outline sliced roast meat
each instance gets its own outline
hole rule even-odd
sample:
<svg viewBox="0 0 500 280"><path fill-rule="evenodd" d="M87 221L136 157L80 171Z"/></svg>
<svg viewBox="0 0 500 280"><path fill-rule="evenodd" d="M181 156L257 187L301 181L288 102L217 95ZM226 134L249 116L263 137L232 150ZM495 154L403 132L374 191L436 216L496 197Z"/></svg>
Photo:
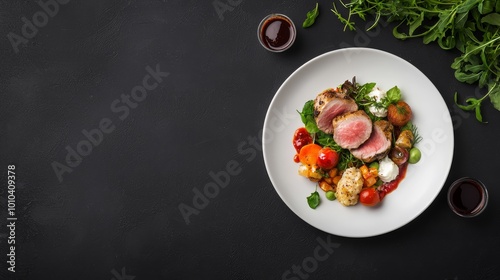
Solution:
<svg viewBox="0 0 500 280"><path fill-rule="evenodd" d="M371 162L375 160L379 160L385 157L389 152L391 148L392 141L393 127L388 121L383 120L379 120L374 123L372 132L369 139L356 149L352 149L350 150L353 156L365 162Z"/></svg>
<svg viewBox="0 0 500 280"><path fill-rule="evenodd" d="M369 116L362 110L351 112L343 114L334 118L332 122L333 130L333 138L338 145L345 149L353 149L357 148L365 142L370 136L372 132L372 122Z"/></svg>
<svg viewBox="0 0 500 280"><path fill-rule="evenodd" d="M326 133L330 134L333 132L332 121L335 117L348 112L352 112L358 110L358 106L355 101L344 93L338 91L338 89L332 89L328 89L322 92L315 98L314 103L314 114L317 125L320 130Z"/></svg>

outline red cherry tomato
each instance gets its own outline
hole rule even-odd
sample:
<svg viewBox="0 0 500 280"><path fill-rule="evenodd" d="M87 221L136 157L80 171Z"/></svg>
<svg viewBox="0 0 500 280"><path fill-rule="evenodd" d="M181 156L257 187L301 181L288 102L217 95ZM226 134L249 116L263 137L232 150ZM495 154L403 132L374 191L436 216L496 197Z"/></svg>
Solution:
<svg viewBox="0 0 500 280"><path fill-rule="evenodd" d="M366 206L373 206L377 205L380 201L380 196L378 191L374 188L365 188L360 192L359 197L359 199L360 203Z"/></svg>
<svg viewBox="0 0 500 280"><path fill-rule="evenodd" d="M292 142L293 142L294 149L295 147L297 153L299 153L302 147L313 142L312 138L308 131L303 127L301 127L296 130L294 134Z"/></svg>
<svg viewBox="0 0 500 280"><path fill-rule="evenodd" d="M295 154L293 158L293 159L295 163L299 163L300 161L300 159L299 154Z"/></svg>
<svg viewBox="0 0 500 280"><path fill-rule="evenodd" d="M323 147L319 152L317 163L318 166L323 169L332 169L333 167L337 166L339 160L339 156L337 152L327 147Z"/></svg>

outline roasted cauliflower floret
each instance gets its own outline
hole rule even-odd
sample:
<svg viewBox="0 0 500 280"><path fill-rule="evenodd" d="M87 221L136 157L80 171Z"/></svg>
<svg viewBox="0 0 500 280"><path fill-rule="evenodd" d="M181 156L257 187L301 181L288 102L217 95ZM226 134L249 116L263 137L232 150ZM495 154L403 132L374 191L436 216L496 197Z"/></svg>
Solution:
<svg viewBox="0 0 500 280"><path fill-rule="evenodd" d="M363 179L361 171L358 168L352 167L345 170L342 176L337 185L336 191L336 195L337 199L342 205L349 206L357 204L359 198L359 194L363 186Z"/></svg>

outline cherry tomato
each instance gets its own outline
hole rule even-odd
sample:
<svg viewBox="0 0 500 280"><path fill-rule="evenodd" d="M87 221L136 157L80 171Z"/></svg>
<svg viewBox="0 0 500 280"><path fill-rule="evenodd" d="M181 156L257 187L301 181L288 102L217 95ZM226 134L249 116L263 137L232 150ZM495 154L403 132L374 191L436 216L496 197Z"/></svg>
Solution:
<svg viewBox="0 0 500 280"><path fill-rule="evenodd" d="M319 152L317 163L318 166L323 169L332 169L333 167L337 166L339 160L339 156L337 152L327 147L323 147Z"/></svg>
<svg viewBox="0 0 500 280"><path fill-rule="evenodd" d="M380 201L380 196L378 191L374 188L363 188L359 195L359 202L366 206L373 206L377 205Z"/></svg>
<svg viewBox="0 0 500 280"><path fill-rule="evenodd" d="M301 127L296 130L294 134L292 142L294 147L295 148L297 153L299 153L302 147L313 142L312 138L308 131L303 127Z"/></svg>

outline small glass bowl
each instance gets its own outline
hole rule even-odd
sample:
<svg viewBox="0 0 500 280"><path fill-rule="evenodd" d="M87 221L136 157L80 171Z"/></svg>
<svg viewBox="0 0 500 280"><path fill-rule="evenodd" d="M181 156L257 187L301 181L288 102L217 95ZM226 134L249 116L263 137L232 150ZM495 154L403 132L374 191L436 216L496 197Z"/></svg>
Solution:
<svg viewBox="0 0 500 280"><path fill-rule="evenodd" d="M282 52L288 49L292 46L295 41L297 33L296 28L292 20L287 16L283 14L275 13L267 16L263 18L258 27L257 34L258 39L261 45L267 50L273 52ZM285 42L284 42L278 46L273 46L268 43L266 39L266 31L274 21L281 21L287 23L289 26L289 35Z"/></svg>
<svg viewBox="0 0 500 280"><path fill-rule="evenodd" d="M454 213L462 217L468 218L475 217L483 212L488 203L488 192L484 184L480 181L476 179L468 177L464 177L457 180L450 185L447 196L449 206Z"/></svg>

